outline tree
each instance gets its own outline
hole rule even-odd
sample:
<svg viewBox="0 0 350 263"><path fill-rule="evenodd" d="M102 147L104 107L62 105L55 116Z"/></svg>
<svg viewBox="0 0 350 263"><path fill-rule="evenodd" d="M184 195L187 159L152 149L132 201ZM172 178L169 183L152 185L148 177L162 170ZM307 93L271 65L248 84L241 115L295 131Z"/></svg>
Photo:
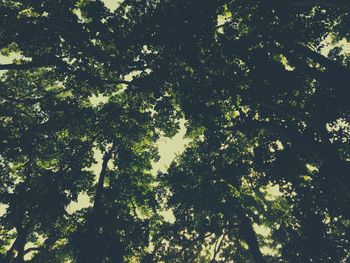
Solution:
<svg viewBox="0 0 350 263"><path fill-rule="evenodd" d="M11 1L0 2L0 55L9 57L15 53L20 58L10 63L0 63L0 99L1 125L0 168L1 176L0 203L7 207L0 221L1 253L3 262L134 262L346 262L349 258L349 146L349 111L346 85L349 74L349 55L336 43L349 39L349 4L344 1L264 1L254 0L176 1L128 0L121 2L115 11L108 10L102 1ZM162 136L173 136L177 132L179 118L187 119L187 135L192 141L183 155L175 160L168 171L155 177L151 175L152 161L157 160L157 140ZM88 195L92 205L69 214L65 209L82 194ZM168 222L160 214L163 209L172 210L176 222ZM95 162L101 163L101 170L94 173L88 169ZM325 53L325 42L330 40L336 45ZM95 104L93 97L106 99L103 103ZM101 161L97 157L96 150L102 153Z"/></svg>

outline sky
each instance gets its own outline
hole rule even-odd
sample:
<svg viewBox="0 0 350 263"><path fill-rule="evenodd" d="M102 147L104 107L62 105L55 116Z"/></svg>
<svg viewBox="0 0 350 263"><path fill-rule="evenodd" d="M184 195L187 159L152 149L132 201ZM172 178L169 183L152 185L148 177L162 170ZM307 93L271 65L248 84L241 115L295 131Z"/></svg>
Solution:
<svg viewBox="0 0 350 263"><path fill-rule="evenodd" d="M106 6L108 8L112 11L114 11L123 0L102 0Z"/></svg>

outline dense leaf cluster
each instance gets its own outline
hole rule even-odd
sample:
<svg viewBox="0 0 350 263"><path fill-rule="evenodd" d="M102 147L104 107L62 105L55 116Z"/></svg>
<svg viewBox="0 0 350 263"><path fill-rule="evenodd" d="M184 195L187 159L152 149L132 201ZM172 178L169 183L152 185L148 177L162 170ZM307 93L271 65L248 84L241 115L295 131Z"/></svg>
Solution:
<svg viewBox="0 0 350 263"><path fill-rule="evenodd" d="M94 0L0 0L0 262L8 263L75 262L79 263L160 262L335 262L348 262L350 258L350 134L349 79L350 3L346 0L216 0L206 1L184 0L119 0L115 11L105 7L108 1ZM180 119L186 119L187 136L191 141L183 153L174 160L167 171L154 174L151 166L160 159L157 148L160 137L173 137L179 130Z"/></svg>

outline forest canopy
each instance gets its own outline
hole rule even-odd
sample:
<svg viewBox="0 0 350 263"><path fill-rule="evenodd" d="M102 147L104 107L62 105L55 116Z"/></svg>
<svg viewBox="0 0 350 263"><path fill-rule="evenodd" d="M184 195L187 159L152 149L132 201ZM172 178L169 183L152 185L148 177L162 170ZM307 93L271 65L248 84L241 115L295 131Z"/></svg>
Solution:
<svg viewBox="0 0 350 263"><path fill-rule="evenodd" d="M350 91L350 2L346 0L172 0L0 0L0 263L64 263L175 262L296 263L317 262L334 263L350 261ZM159 141L185 132L186 149L176 156L168 168L154 172L155 163L160 160ZM87 205L81 206L81 197L85 197ZM71 209L73 203L79 208Z"/></svg>

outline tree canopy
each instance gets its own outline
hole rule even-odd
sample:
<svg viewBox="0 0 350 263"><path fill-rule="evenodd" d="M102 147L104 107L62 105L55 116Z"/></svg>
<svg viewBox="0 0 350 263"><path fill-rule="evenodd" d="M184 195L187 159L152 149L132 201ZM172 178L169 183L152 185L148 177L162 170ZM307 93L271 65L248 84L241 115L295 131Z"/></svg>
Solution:
<svg viewBox="0 0 350 263"><path fill-rule="evenodd" d="M349 262L350 256L350 117L349 97L350 59L350 2L346 0L175 0L114 0L115 9L109 9L106 0L0 0L0 263L74 262L78 263L161 262L272 262ZM165 171L153 172L154 163L160 159L158 150L159 140L165 137L171 138L180 131L180 121L185 122L186 137L190 142ZM83 197L89 198L89 204L78 209L69 209Z"/></svg>

